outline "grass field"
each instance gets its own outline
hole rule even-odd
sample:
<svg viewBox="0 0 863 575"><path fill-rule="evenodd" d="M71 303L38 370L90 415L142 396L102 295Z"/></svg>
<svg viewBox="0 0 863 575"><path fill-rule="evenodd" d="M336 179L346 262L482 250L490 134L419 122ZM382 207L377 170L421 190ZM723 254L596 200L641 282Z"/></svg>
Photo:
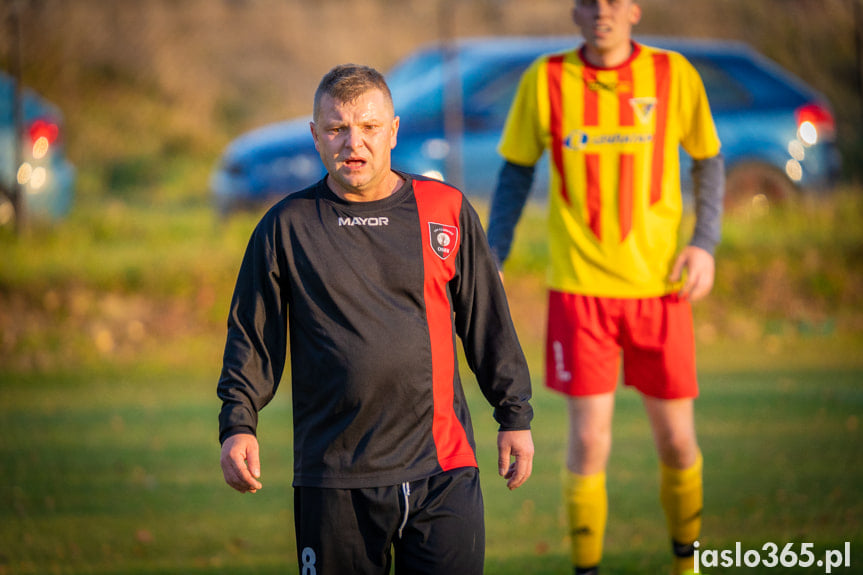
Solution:
<svg viewBox="0 0 863 575"><path fill-rule="evenodd" d="M290 395L287 386L263 414L260 431L265 488L256 495L239 495L224 485L218 463L216 381L224 335L224 317L233 280L254 216L220 223L201 205L144 206L129 203L82 207L67 224L51 230L34 230L28 239L0 238L0 442L0 574L295 574L291 482ZM710 303L697 309L702 396L697 403L699 434L705 457L706 505L702 549L760 549L766 544L812 544L816 559L850 541L852 568L833 573L863 573L863 449L860 426L863 415L863 362L859 298L861 245L860 198L784 215L758 223L729 222L720 258L720 282ZM470 375L464 377L473 409L486 502L487 574L568 573L568 554L559 484L566 419L562 400L541 385L542 276L541 213L530 213L506 277L516 321L535 376L535 470L530 483L510 494L496 475L495 427ZM658 469L645 416L636 393L622 389L618 398L609 479L610 515L605 564L610 574L664 574L669 552L658 497ZM824 573L814 568L709 568L707 573Z"/></svg>
<svg viewBox="0 0 863 575"><path fill-rule="evenodd" d="M265 488L255 495L238 495L222 483L215 434L217 406L213 392L215 373L142 371L56 374L18 377L0 387L0 574L161 574L178 573L243 574L295 573L291 499L290 395L283 393L264 413L261 429ZM706 463L706 505L703 548L732 549L739 540L745 549L760 549L765 543L814 542L817 554L852 541L853 570L833 571L857 573L863 550L863 451L858 420L863 412L863 366L827 340L766 358L752 356L752 350L737 345L703 354L702 396L698 403L699 430ZM488 574L567 573L565 528L558 491L566 421L561 399L537 385L534 432L537 456L533 478L523 488L509 493L495 473L494 430L489 410L475 391L471 393L486 500ZM611 505L606 560L609 573L663 573L667 558L663 521L657 499L658 475L647 425L637 395L627 389L619 394L609 486ZM823 569L795 569L769 569L770 573L823 573ZM736 354L735 368L722 367L725 354ZM767 572L758 570L711 569L710 573Z"/></svg>

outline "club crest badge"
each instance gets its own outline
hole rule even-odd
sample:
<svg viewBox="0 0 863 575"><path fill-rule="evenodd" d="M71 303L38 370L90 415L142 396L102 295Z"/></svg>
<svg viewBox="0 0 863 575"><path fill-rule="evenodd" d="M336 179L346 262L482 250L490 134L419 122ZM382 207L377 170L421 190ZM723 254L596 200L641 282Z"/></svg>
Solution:
<svg viewBox="0 0 863 575"><path fill-rule="evenodd" d="M429 222L429 228L430 244L435 254L443 260L447 259L455 250L458 244L458 227L431 222Z"/></svg>
<svg viewBox="0 0 863 575"><path fill-rule="evenodd" d="M657 99L652 97L645 97L641 98L631 98L629 102L641 124L647 124L650 122L657 103Z"/></svg>

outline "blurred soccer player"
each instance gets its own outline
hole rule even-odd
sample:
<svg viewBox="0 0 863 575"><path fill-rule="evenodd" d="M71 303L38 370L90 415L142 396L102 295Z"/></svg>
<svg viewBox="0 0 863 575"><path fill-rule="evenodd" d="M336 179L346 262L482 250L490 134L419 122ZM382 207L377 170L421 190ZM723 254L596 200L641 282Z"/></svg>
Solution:
<svg viewBox="0 0 863 575"><path fill-rule="evenodd" d="M633 42L630 34L642 15L640 5L632 0L577 0L571 13L585 40L581 47L540 58L524 73L509 113L499 150L505 160L492 202L488 235L493 250L502 266L532 183L534 165L548 148L551 168L548 216L550 252L548 326L546 348L546 385L568 397L570 428L564 487L576 574L599 573L608 507L605 472L610 452L614 394L622 357L624 382L640 391L652 428L661 468L661 495L674 555L672 573L679 574L693 568L693 544L700 534L702 502L702 458L696 437L692 402L697 394L693 329L690 303L710 293L714 277L714 250L719 240L724 177L720 146L701 79L690 63L678 54ZM692 157L697 221L691 241L679 251L678 238L683 207L677 150L680 144Z"/></svg>

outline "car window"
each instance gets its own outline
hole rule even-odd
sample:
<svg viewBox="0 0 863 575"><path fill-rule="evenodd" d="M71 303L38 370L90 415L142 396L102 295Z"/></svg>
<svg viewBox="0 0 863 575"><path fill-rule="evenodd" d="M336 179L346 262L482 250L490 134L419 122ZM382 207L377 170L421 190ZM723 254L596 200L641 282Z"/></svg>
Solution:
<svg viewBox="0 0 863 575"><path fill-rule="evenodd" d="M515 95L521 75L529 65L531 60L503 62L487 75L478 80L470 98L465 104L465 113L467 126L478 129L496 127L501 129Z"/></svg>
<svg viewBox="0 0 863 575"><path fill-rule="evenodd" d="M425 75L408 85L402 85L397 88L392 88L395 111L401 119L401 126L405 128L425 126L439 121L442 105L443 93L442 89L443 77L442 68L439 66L427 71Z"/></svg>
<svg viewBox="0 0 863 575"><path fill-rule="evenodd" d="M746 87L739 82L724 69L712 60L702 59L692 59L691 62L700 74L709 98L710 106L713 111L717 111L744 108L749 108L752 104L752 97Z"/></svg>
<svg viewBox="0 0 863 575"><path fill-rule="evenodd" d="M442 59L441 50L433 48L419 52L401 61L386 74L387 83L393 93L406 89L415 81L423 77L431 70L441 65Z"/></svg>
<svg viewBox="0 0 863 575"><path fill-rule="evenodd" d="M485 58L475 55L471 56L461 53L457 60L458 72L457 81L461 83L462 103L466 128L471 129L501 129L516 90L519 78L535 56ZM408 68L400 69L391 87L397 114L401 117L403 126L409 129L442 129L443 122L442 113L444 102L444 85L449 69L443 65L439 51L437 59L425 58L425 66L415 68L416 74Z"/></svg>
<svg viewBox="0 0 863 575"><path fill-rule="evenodd" d="M710 57L690 56L689 59L702 76L712 109L716 111L735 109L754 109L797 106L806 100L806 96L793 84L781 77L769 68L758 64L746 56L732 55L714 55Z"/></svg>
<svg viewBox="0 0 863 575"><path fill-rule="evenodd" d="M60 113L51 105L37 96L33 91L25 87L22 91L23 117L24 121L30 121L41 116L49 118L55 118ZM14 85L11 78L4 75L0 75L0 124L11 126L14 121Z"/></svg>

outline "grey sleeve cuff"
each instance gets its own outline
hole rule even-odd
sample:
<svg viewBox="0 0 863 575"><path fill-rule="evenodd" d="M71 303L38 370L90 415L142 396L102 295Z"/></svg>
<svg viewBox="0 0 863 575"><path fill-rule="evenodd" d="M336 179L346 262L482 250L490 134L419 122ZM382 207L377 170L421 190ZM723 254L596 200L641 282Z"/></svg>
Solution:
<svg viewBox="0 0 863 575"><path fill-rule="evenodd" d="M694 232L689 244L703 249L713 255L721 237L721 225L725 185L724 157L720 154L709 158L698 160L693 160L692 170L693 192L695 203L695 213L696 219Z"/></svg>
<svg viewBox="0 0 863 575"><path fill-rule="evenodd" d="M506 161L500 170L496 189L492 197L487 234L489 244L499 268L509 255L516 225L521 216L532 186L535 166L523 166Z"/></svg>

